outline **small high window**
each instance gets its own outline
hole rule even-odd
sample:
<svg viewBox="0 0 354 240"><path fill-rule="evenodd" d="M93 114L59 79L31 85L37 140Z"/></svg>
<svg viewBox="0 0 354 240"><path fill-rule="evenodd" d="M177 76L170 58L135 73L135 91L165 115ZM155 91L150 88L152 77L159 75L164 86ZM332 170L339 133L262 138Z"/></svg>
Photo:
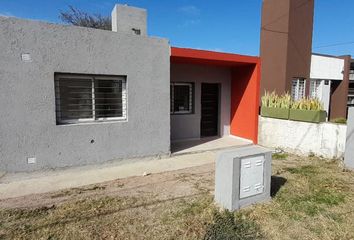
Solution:
<svg viewBox="0 0 354 240"><path fill-rule="evenodd" d="M171 83L170 87L171 93L171 102L170 106L172 115L173 114L189 114L193 113L193 92L194 90L193 83Z"/></svg>
<svg viewBox="0 0 354 240"><path fill-rule="evenodd" d="M55 74L56 116L57 124L65 124L100 121L121 120L127 120L127 104L126 81L126 77L116 76L112 76L60 74Z"/></svg>

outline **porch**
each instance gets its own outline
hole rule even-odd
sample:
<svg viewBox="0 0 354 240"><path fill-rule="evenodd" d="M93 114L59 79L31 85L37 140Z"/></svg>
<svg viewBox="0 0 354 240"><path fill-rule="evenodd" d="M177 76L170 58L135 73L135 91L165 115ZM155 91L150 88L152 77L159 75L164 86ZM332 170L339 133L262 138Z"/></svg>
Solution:
<svg viewBox="0 0 354 240"><path fill-rule="evenodd" d="M199 153L207 151L215 151L224 149L233 148L249 145L254 144L250 141L239 138L231 136L226 136L221 138L219 137L212 137L204 138L193 140L189 140L173 142L172 141L171 148L172 155L177 155L188 154Z"/></svg>
<svg viewBox="0 0 354 240"><path fill-rule="evenodd" d="M203 151L210 148L213 149L223 148L225 144L229 146L238 146L243 143L228 136L234 136L244 139L250 140L250 142L257 143L258 130L258 120L260 68L258 58L241 55L172 47L171 52L170 90L171 96L170 106L171 112L171 140L172 144L171 149L173 153L183 153Z"/></svg>

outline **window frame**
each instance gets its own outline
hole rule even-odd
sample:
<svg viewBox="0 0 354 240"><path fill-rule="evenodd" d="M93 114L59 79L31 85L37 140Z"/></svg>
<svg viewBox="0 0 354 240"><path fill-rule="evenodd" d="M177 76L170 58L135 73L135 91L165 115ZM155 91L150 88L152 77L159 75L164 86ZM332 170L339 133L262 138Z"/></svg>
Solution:
<svg viewBox="0 0 354 240"><path fill-rule="evenodd" d="M115 121L128 121L128 85L127 76L123 75L108 75L88 74L68 73L64 73L56 72L54 76L55 103L56 120L56 124L59 125L82 124L89 123L112 122ZM74 78L79 79L91 80L92 104L92 109L91 107L92 114L92 118L63 119L61 119L60 93L59 80L65 79L70 80ZM104 117L96 118L95 93L95 80L115 80L122 81L122 117Z"/></svg>
<svg viewBox="0 0 354 240"><path fill-rule="evenodd" d="M171 82L170 85L171 92L170 95L170 114L173 115L187 115L194 114L194 100L195 92L194 94L195 89L194 84L193 82ZM174 111L174 86L188 86L189 88L189 102L190 110L186 111Z"/></svg>
<svg viewBox="0 0 354 240"><path fill-rule="evenodd" d="M306 84L307 80L304 78L293 78L292 81L291 96L294 101L299 100L305 97L306 97ZM303 82L303 89L302 96L300 96L300 82ZM294 82L296 81L295 90L294 87Z"/></svg>
<svg viewBox="0 0 354 240"><path fill-rule="evenodd" d="M317 79L311 79L310 82L310 92L309 94L310 98L315 99L320 99L320 96L319 96L321 93L319 88L322 86L322 82L326 81L325 80Z"/></svg>
<svg viewBox="0 0 354 240"><path fill-rule="evenodd" d="M348 93L347 102L347 106L350 107L354 107L354 81L349 81Z"/></svg>

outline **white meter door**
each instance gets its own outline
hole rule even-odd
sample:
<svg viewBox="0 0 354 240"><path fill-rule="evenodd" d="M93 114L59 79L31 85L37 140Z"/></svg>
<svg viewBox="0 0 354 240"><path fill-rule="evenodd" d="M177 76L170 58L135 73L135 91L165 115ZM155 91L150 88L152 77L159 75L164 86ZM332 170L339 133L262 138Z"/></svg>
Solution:
<svg viewBox="0 0 354 240"><path fill-rule="evenodd" d="M324 109L328 114L329 112L330 105L331 89L331 83L333 83L329 80L322 80L322 92L321 101L323 104Z"/></svg>
<svg viewBox="0 0 354 240"><path fill-rule="evenodd" d="M312 79L310 83L310 95L312 98L316 98L320 100L322 102L324 109L328 114L329 110L330 103L331 85L331 80L320 80Z"/></svg>
<svg viewBox="0 0 354 240"><path fill-rule="evenodd" d="M262 155L258 155L260 156L255 156L247 158L241 159L240 180L240 199L241 199L257 195L263 193L264 189L264 156Z"/></svg>

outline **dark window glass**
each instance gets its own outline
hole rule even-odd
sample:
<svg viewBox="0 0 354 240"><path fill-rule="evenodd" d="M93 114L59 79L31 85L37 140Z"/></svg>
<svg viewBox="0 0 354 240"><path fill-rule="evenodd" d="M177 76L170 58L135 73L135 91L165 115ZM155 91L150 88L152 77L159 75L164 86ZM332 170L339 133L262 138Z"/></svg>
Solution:
<svg viewBox="0 0 354 240"><path fill-rule="evenodd" d="M189 107L190 99L190 86L183 86L175 85L174 88L174 112L186 111L190 111Z"/></svg>
<svg viewBox="0 0 354 240"><path fill-rule="evenodd" d="M127 101L126 96L126 77L110 77L90 75L80 75L56 74L55 79L56 112L57 124L64 124L88 121L103 120L126 119L126 105Z"/></svg>
<svg viewBox="0 0 354 240"><path fill-rule="evenodd" d="M172 83L171 86L171 113L176 113L174 114L182 113L180 114L187 113L192 113L193 109L193 84L189 83Z"/></svg>
<svg viewBox="0 0 354 240"><path fill-rule="evenodd" d="M122 101L122 81L97 80L95 80L95 106L96 118L122 117L123 110L122 107L123 102Z"/></svg>
<svg viewBox="0 0 354 240"><path fill-rule="evenodd" d="M60 119L63 120L84 119L89 118L93 118L92 105L92 83L91 79L67 79L65 78L58 82L60 88L58 89L60 96L58 100L60 105Z"/></svg>

